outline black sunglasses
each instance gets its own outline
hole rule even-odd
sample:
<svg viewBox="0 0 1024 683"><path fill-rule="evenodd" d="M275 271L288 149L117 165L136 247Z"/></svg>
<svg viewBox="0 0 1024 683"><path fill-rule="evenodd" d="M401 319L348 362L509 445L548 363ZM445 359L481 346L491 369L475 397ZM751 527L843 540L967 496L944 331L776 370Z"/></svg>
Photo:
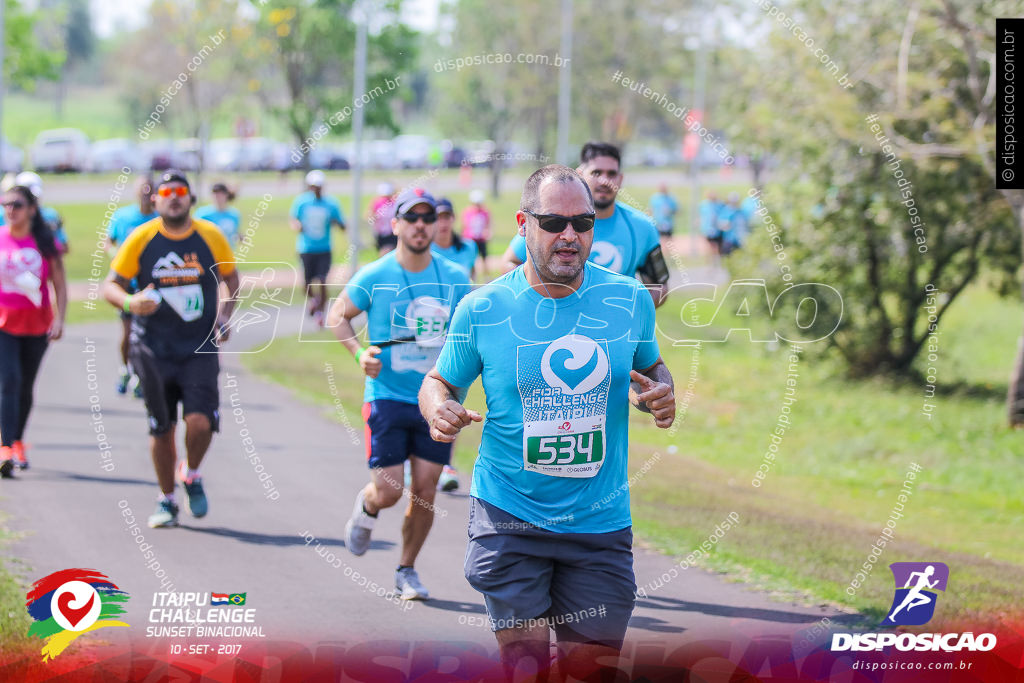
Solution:
<svg viewBox="0 0 1024 683"><path fill-rule="evenodd" d="M538 220L539 227L546 232L556 234L563 232L567 222L572 224L574 231L578 233L586 232L594 228L596 213L589 213L570 216L564 216L556 214L538 214L524 208L524 212L532 216Z"/></svg>
<svg viewBox="0 0 1024 683"><path fill-rule="evenodd" d="M16 210L24 208L28 205L22 201L11 201L9 202L5 202L1 205L4 207Z"/></svg>
<svg viewBox="0 0 1024 683"><path fill-rule="evenodd" d="M410 223L414 223L421 218L425 224L431 224L437 221L437 214L433 212L428 213L408 212L409 213L399 214L398 217Z"/></svg>

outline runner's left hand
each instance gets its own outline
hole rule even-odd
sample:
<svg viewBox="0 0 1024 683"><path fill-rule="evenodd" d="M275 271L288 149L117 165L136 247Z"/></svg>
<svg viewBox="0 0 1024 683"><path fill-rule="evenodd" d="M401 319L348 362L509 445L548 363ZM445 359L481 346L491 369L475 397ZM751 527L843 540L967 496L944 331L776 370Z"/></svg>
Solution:
<svg viewBox="0 0 1024 683"><path fill-rule="evenodd" d="M670 385L656 381L632 369L630 374L631 378L638 386L637 399L639 403L646 405L655 420L656 426L663 429L670 427L674 420L676 410L674 392Z"/></svg>

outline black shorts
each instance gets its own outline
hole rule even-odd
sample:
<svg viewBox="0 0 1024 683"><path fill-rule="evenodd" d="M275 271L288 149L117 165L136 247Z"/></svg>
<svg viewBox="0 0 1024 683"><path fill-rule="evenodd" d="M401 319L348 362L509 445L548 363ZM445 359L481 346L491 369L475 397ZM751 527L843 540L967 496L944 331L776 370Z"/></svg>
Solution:
<svg viewBox="0 0 1024 683"><path fill-rule="evenodd" d="M178 418L178 403L182 403L182 415L197 413L206 415L214 432L219 431L219 387L218 383L219 361L217 353L195 353L184 359L170 359L158 358L145 344L133 343L129 351L129 357L133 370L139 377L149 421L150 435L157 436L164 434L174 427Z"/></svg>
<svg viewBox="0 0 1024 683"><path fill-rule="evenodd" d="M410 455L442 465L449 465L452 444L434 441L430 436L429 427L420 413L418 405L387 399L378 399L363 405L362 413L366 426L366 453L368 466L372 469L403 464Z"/></svg>
<svg viewBox="0 0 1024 683"><path fill-rule="evenodd" d="M319 252L315 253L300 253L299 255L303 265L305 284L308 285L315 280L322 282L326 282L331 265L332 256L331 252Z"/></svg>
<svg viewBox="0 0 1024 683"><path fill-rule="evenodd" d="M474 239L473 241L477 246L480 257L486 261L487 257L487 239Z"/></svg>
<svg viewBox="0 0 1024 683"><path fill-rule="evenodd" d="M594 643L621 649L634 604L636 587L633 570L632 527L606 533L559 533L526 522L476 497L471 497L468 534L470 538L465 559L465 576L472 587L483 594L492 630L529 627L533 623L547 621L554 629L559 641Z"/></svg>
<svg viewBox="0 0 1024 683"><path fill-rule="evenodd" d="M397 248L398 239L397 236L393 234L389 235L384 235L378 234L376 237L376 244L378 251L379 251L385 247Z"/></svg>

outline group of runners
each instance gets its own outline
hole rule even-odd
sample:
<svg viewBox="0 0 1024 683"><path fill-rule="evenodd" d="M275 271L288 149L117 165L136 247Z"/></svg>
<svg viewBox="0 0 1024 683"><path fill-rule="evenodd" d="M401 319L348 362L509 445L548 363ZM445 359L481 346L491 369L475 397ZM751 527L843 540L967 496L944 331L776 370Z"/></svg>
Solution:
<svg viewBox="0 0 1024 683"><path fill-rule="evenodd" d="M414 186L397 194L390 222L396 247L354 274L326 314L331 226L346 227L338 203L323 194L324 174L313 170L290 210L311 303L308 312L329 326L365 376L363 415L369 480L358 492L344 533L351 554L366 554L378 516L402 498L407 462L412 493L405 515L395 585L405 600L430 597L414 565L432 526L436 491L460 431L482 421L481 444L473 475L465 576L484 598L508 672L532 665L540 672L549 663L548 617L601 613L555 626L563 670L568 672L620 649L635 597L629 496L609 496L626 482L629 406L650 414L657 427L668 428L676 415L672 376L661 360L655 333L655 307L664 301L668 272L660 252L657 231L646 215L615 201L622 182L619 151L606 143L587 143L578 168L547 165L527 178L515 218L518 230L506 253L508 273L474 290L471 279L477 257L460 256L466 243L453 233L453 203ZM116 249L102 293L130 325L117 389L126 391L134 372L148 415L151 456L160 492L149 527L176 526L180 507L175 491L180 481L190 515L203 518L210 509L199 470L219 423L218 348L226 340L239 281L230 241L218 225L192 214L195 197L186 175L170 169L157 179L139 179L139 204L112 220L111 243ZM0 256L27 245L45 265L32 271L36 280L64 281L52 235L36 228L40 215L29 191L16 187L3 196L10 231L0 234ZM0 343L10 345L7 321L12 318L38 341L21 343L19 354L40 355L46 339L59 337L66 296L59 294L56 319L21 314L0 318ZM4 376L3 440L20 436L22 414L11 410ZM466 391L480 376L487 405L483 413L464 407ZM186 455L179 461L175 438L180 402ZM0 307L8 291L7 266L0 273ZM352 324L365 314L365 344ZM11 286L26 287L18 275Z"/></svg>

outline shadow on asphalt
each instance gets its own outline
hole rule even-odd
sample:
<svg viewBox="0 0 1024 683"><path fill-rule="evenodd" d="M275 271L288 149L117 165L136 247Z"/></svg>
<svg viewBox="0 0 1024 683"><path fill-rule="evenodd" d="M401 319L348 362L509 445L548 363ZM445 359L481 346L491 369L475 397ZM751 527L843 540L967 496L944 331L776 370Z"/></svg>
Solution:
<svg viewBox="0 0 1024 683"><path fill-rule="evenodd" d="M80 406L74 406L66 404L48 403L41 403L37 402L33 405L35 410L46 410L47 412L62 413L66 413L76 415L85 415L91 412L89 405ZM140 418L140 429L144 431L146 428L146 423L142 413L140 411L118 408L112 408L105 405L103 408L102 414L106 416L117 416L122 417L127 416ZM143 405L140 400L138 404L140 410L145 410Z"/></svg>
<svg viewBox="0 0 1024 683"><path fill-rule="evenodd" d="M255 532L219 527L197 527L179 523L179 528L201 533L231 538L247 543L262 545L286 546L301 545L307 545L303 537L297 534L263 534ZM390 541L372 540L370 546L370 550L389 550L394 548L396 544ZM345 547L344 541L339 539L317 537L317 543L322 546L328 546Z"/></svg>
<svg viewBox="0 0 1024 683"><path fill-rule="evenodd" d="M58 470L47 470L43 468L33 468L28 471L44 474L43 478L68 480L109 484L122 484L143 485L152 487L154 483L152 479L148 480L132 478L97 476L86 475ZM90 446L92 449L96 446Z"/></svg>
<svg viewBox="0 0 1024 683"><path fill-rule="evenodd" d="M458 601L443 600L435 598L430 598L432 599L420 602L423 606L441 610L469 614L486 614L485 607L481 604L477 604Z"/></svg>
<svg viewBox="0 0 1024 683"><path fill-rule="evenodd" d="M719 616L737 619L752 619L782 623L800 624L818 621L822 618L816 615L756 608L735 607L724 605L683 601L675 599L656 596L649 596L636 600L636 606L651 609L678 610L702 613L713 616ZM864 617L856 614L829 617L832 623L857 623L863 621Z"/></svg>
<svg viewBox="0 0 1024 683"><path fill-rule="evenodd" d="M628 623L628 627L632 629L638 629L663 633L684 633L687 629L673 625L663 620L647 616L639 616L634 613ZM637 606L641 606L638 601Z"/></svg>

